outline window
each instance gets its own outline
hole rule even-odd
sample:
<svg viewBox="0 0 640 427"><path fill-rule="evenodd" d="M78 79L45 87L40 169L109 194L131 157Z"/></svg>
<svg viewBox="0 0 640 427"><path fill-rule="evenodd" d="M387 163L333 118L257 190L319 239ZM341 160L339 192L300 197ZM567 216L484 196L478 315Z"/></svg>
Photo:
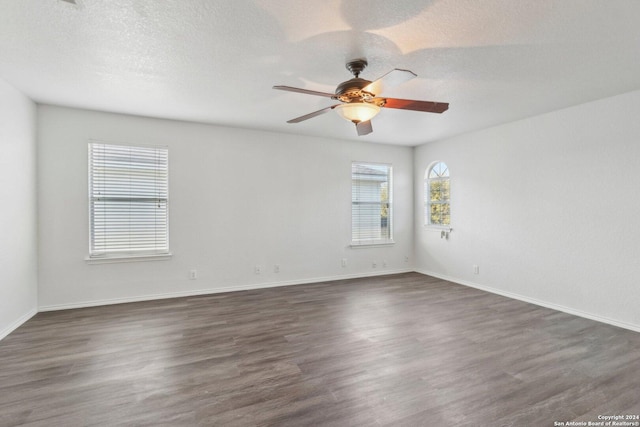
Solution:
<svg viewBox="0 0 640 427"><path fill-rule="evenodd" d="M392 165L352 162L352 245L363 245L392 243Z"/></svg>
<svg viewBox="0 0 640 427"><path fill-rule="evenodd" d="M160 255L169 253L168 225L168 149L164 147L146 147L119 145L91 142L89 146L89 197L90 231L90 258L129 257L148 255Z"/></svg>
<svg viewBox="0 0 640 427"><path fill-rule="evenodd" d="M449 170L446 164L442 162L436 162L429 168L425 174L424 186L425 190L425 225L446 226L450 226L450 179Z"/></svg>

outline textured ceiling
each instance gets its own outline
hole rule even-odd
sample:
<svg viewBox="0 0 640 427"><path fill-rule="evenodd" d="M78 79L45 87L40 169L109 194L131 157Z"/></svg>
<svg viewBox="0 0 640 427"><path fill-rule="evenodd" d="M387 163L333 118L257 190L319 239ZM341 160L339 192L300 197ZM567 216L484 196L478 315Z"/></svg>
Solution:
<svg viewBox="0 0 640 427"><path fill-rule="evenodd" d="M640 89L640 1L634 0L225 0L78 0L78 7L61 0L0 0L0 76L37 102L131 114L319 136L406 145L419 144L633 90ZM337 84L352 77L343 65L348 59L366 57L370 64L361 76L372 81L394 68L411 69L418 77L383 94L391 97L450 102L450 108L443 115L386 109L373 119L374 133L358 138L353 125L332 112L295 125L285 121L333 104L331 99L271 90L272 85L287 85L333 93Z"/></svg>

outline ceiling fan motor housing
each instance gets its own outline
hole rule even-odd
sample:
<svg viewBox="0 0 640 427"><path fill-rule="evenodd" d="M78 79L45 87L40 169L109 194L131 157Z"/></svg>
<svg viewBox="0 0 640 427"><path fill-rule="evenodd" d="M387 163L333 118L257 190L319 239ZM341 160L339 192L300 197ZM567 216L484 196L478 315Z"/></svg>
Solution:
<svg viewBox="0 0 640 427"><path fill-rule="evenodd" d="M371 100L375 94L362 90L372 82L370 81L356 77L347 81L340 83L336 89L334 98L343 102L365 102Z"/></svg>
<svg viewBox="0 0 640 427"><path fill-rule="evenodd" d="M356 59L347 63L346 67L354 76L354 78L341 83L336 87L335 94L332 98L345 103L357 103L367 102L371 103L376 94L363 90L366 87L371 84L371 81L359 78L359 74L367 67L368 63L365 59Z"/></svg>

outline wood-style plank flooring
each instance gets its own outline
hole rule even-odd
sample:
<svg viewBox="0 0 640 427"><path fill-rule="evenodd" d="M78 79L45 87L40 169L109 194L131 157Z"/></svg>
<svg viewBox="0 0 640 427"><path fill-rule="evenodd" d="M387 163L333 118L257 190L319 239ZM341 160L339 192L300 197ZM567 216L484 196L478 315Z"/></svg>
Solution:
<svg viewBox="0 0 640 427"><path fill-rule="evenodd" d="M0 342L0 426L300 426L548 426L572 420L598 421L598 415L640 414L640 334L469 288L415 273L408 274L41 313Z"/></svg>

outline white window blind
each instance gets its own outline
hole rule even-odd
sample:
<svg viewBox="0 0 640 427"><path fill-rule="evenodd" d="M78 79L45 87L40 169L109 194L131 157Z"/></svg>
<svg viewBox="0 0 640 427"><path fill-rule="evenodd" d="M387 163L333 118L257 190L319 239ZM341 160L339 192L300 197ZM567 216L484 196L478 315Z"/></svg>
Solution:
<svg viewBox="0 0 640 427"><path fill-rule="evenodd" d="M168 149L164 147L148 147L119 145L91 142L89 146L89 189L90 221L90 258L169 254L168 218Z"/></svg>
<svg viewBox="0 0 640 427"><path fill-rule="evenodd" d="M392 242L392 165L352 162L352 245L384 244Z"/></svg>

